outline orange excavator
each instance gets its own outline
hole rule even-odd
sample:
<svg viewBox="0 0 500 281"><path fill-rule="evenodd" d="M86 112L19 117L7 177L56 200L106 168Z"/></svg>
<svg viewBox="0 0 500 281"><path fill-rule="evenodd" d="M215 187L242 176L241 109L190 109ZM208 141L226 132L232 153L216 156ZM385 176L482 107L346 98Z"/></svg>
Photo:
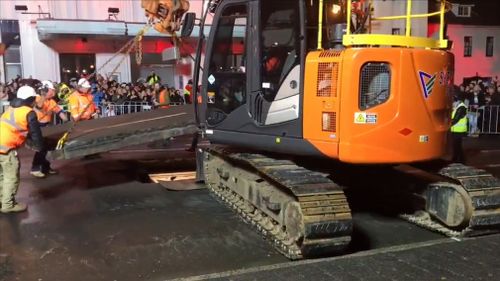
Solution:
<svg viewBox="0 0 500 281"><path fill-rule="evenodd" d="M484 171L460 164L434 164L446 154L451 117L454 59L444 33L444 14L448 8L446 1L440 1L440 10L426 14L412 14L412 0L406 0L407 14L397 16L375 17L371 0L294 0L280 1L258 0L221 0L209 1L200 21L194 78L195 109L200 132L211 144L198 150L199 162L205 183L214 194L241 215L242 219L256 227L285 256L296 259L334 253L345 248L350 241L353 226L351 212L343 187L328 170L346 165L364 167L392 167L403 164L418 168L430 178L424 185L413 190L423 201L421 209L401 217L421 226L452 236L469 236L496 231L500 223L500 181ZM184 0L143 0L143 6L158 31L173 33L180 29L180 19L190 5ZM441 17L441 26L438 39L412 36L412 19L436 16ZM406 23L403 34L374 34L375 23L388 20L402 20ZM210 35L205 39L205 21L211 14Z"/></svg>

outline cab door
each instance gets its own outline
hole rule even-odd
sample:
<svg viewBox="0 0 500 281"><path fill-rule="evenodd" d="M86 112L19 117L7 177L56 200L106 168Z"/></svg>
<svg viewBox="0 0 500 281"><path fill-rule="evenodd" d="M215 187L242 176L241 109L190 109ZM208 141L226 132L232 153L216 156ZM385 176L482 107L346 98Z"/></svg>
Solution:
<svg viewBox="0 0 500 281"><path fill-rule="evenodd" d="M218 127L223 124L229 115L246 105L248 88L247 83L248 79L247 68L247 58L246 54L248 37L249 5L249 1L231 1L220 3L214 18L213 26L211 32L207 45L204 71L202 81L202 94L204 102L205 120L207 127Z"/></svg>

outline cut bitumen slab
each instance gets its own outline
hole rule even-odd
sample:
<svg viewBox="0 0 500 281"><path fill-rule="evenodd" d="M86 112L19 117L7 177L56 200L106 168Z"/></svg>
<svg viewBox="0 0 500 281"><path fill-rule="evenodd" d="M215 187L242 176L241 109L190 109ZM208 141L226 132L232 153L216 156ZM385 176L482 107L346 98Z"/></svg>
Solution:
<svg viewBox="0 0 500 281"><path fill-rule="evenodd" d="M198 130L195 122L194 111L192 105L187 105L136 113L78 122L73 126L72 122L61 125L44 128L43 133L50 150L50 157L54 159L70 159L99 153L106 152L124 147L143 144L152 142L195 133ZM69 138L62 149L58 150L54 150L58 141L69 129L70 131Z"/></svg>

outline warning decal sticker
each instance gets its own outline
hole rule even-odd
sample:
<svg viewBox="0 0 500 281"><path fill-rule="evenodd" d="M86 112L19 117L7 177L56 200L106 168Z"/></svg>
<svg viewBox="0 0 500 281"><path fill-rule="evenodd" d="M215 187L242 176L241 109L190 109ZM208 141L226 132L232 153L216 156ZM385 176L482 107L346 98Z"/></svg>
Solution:
<svg viewBox="0 0 500 281"><path fill-rule="evenodd" d="M378 117L376 113L359 112L355 112L354 117L354 123L357 124L376 124L378 119Z"/></svg>

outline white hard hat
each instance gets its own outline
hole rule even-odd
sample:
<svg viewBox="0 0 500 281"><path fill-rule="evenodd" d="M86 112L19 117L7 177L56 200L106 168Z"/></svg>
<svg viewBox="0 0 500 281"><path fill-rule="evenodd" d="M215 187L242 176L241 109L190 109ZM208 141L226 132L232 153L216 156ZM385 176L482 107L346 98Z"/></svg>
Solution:
<svg viewBox="0 0 500 281"><path fill-rule="evenodd" d="M24 100L28 98L37 96L37 95L35 91L32 87L28 86L21 86L17 91L17 98L22 99Z"/></svg>
<svg viewBox="0 0 500 281"><path fill-rule="evenodd" d="M55 90L54 84L50 81L49 80L45 80L40 83L42 83L42 87L49 89Z"/></svg>
<svg viewBox="0 0 500 281"><path fill-rule="evenodd" d="M84 78L81 78L78 82L78 84L76 84L80 87L89 89L87 88L91 88L91 86L88 80Z"/></svg>

